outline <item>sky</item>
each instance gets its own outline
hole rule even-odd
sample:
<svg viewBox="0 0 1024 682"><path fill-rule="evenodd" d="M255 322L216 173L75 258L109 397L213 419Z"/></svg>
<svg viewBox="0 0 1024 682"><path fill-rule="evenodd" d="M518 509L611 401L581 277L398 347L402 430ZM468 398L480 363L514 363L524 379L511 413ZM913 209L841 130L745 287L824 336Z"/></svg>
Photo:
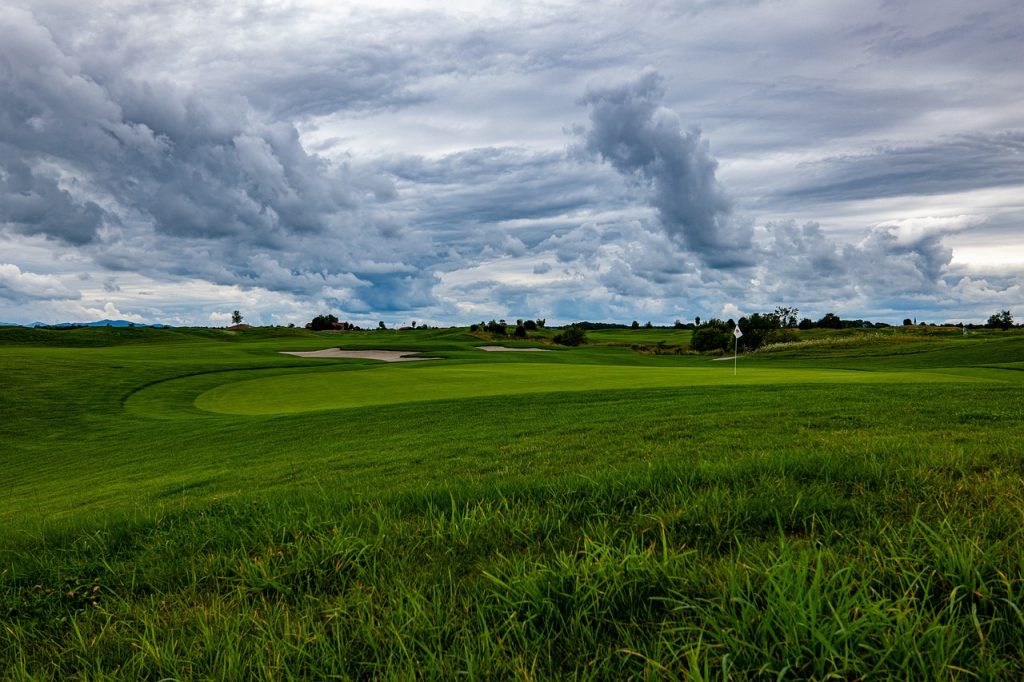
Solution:
<svg viewBox="0 0 1024 682"><path fill-rule="evenodd" d="M581 320L664 324L796 307L813 320L827 313L879 321L980 322L1001 309L1024 315L1024 18L1018 0L734 0L499 2L319 1L209 2L9 0L0 6L0 322L119 320L177 325L224 326L235 309L251 324L302 324L321 312L364 325L465 324L493 319L544 318L552 325Z"/></svg>

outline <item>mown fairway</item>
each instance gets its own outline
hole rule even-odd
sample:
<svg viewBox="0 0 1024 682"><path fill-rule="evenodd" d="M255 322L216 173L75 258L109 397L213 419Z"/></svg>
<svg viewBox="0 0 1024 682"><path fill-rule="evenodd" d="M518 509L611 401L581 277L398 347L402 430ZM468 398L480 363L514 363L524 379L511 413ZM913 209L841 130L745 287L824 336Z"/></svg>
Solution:
<svg viewBox="0 0 1024 682"><path fill-rule="evenodd" d="M1024 334L816 333L789 347L741 358L735 379L731 364L689 355L645 355L629 349L628 331L616 330L615 344L543 353L487 353L473 349L484 341L457 330L318 335L298 330L0 330L0 560L0 667L9 678L151 678L354 677L629 678L1021 678L1024 674ZM336 347L416 350L443 360L402 364L298 358L277 351Z"/></svg>

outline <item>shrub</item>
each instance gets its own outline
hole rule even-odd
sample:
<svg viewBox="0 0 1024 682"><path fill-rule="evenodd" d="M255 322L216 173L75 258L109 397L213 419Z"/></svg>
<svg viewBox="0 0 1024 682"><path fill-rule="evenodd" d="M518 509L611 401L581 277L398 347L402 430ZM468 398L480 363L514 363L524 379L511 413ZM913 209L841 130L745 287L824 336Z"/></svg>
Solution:
<svg viewBox="0 0 1024 682"><path fill-rule="evenodd" d="M842 320L835 314L830 312L825 314L817 323L818 328L824 328L839 329L843 327Z"/></svg>
<svg viewBox="0 0 1024 682"><path fill-rule="evenodd" d="M706 322L695 330L691 339L690 346L692 350L704 352L709 351L727 350L731 346L733 337L726 324L720 320L714 319Z"/></svg>
<svg viewBox="0 0 1024 682"><path fill-rule="evenodd" d="M554 342L561 345L568 346L578 346L587 343L586 334L582 327L574 324L564 329L554 337Z"/></svg>

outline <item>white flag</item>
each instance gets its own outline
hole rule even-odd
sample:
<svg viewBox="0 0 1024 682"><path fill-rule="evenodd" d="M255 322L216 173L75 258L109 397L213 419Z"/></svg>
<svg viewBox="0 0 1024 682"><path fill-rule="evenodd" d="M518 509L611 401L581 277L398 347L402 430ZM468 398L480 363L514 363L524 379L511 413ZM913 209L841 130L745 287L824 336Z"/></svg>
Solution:
<svg viewBox="0 0 1024 682"><path fill-rule="evenodd" d="M734 335L737 339L743 336L743 334L740 329L738 325L734 328Z"/></svg>

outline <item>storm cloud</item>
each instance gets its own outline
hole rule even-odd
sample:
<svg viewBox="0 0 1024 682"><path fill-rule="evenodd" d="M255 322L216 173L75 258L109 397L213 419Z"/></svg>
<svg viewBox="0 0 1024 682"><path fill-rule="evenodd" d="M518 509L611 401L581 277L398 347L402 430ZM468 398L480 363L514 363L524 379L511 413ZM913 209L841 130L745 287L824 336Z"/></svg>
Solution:
<svg viewBox="0 0 1024 682"><path fill-rule="evenodd" d="M1024 23L1013 1L898 3L839 0L810 13L799 2L679 3L453 3L428 7L366 0L183 4L128 0L16 0L0 9L0 320L55 321L97 314L175 323L222 324L237 307L253 322L286 323L328 311L363 322L467 322L493 318L671 320L792 304L809 314L982 319L995 308L1023 306L1024 226L1019 56Z"/></svg>
<svg viewBox="0 0 1024 682"><path fill-rule="evenodd" d="M590 89L581 101L590 108L590 128L584 132L586 150L603 158L622 174L650 187L650 202L657 210L661 224L668 234L696 253L712 267L733 267L753 264L751 245L752 228L735 219L730 200L716 178L717 161L711 156L709 145L697 130L684 130L678 116L660 104L664 96L663 79L657 72L647 71L636 79L621 85Z"/></svg>
<svg viewBox="0 0 1024 682"><path fill-rule="evenodd" d="M869 153L825 158L797 169L795 175L802 180L801 186L784 191L784 195L794 198L828 202L911 195L934 195L957 191L1020 186L1024 183L1024 131L1005 131L997 134L970 134L939 140L927 145L878 147Z"/></svg>

